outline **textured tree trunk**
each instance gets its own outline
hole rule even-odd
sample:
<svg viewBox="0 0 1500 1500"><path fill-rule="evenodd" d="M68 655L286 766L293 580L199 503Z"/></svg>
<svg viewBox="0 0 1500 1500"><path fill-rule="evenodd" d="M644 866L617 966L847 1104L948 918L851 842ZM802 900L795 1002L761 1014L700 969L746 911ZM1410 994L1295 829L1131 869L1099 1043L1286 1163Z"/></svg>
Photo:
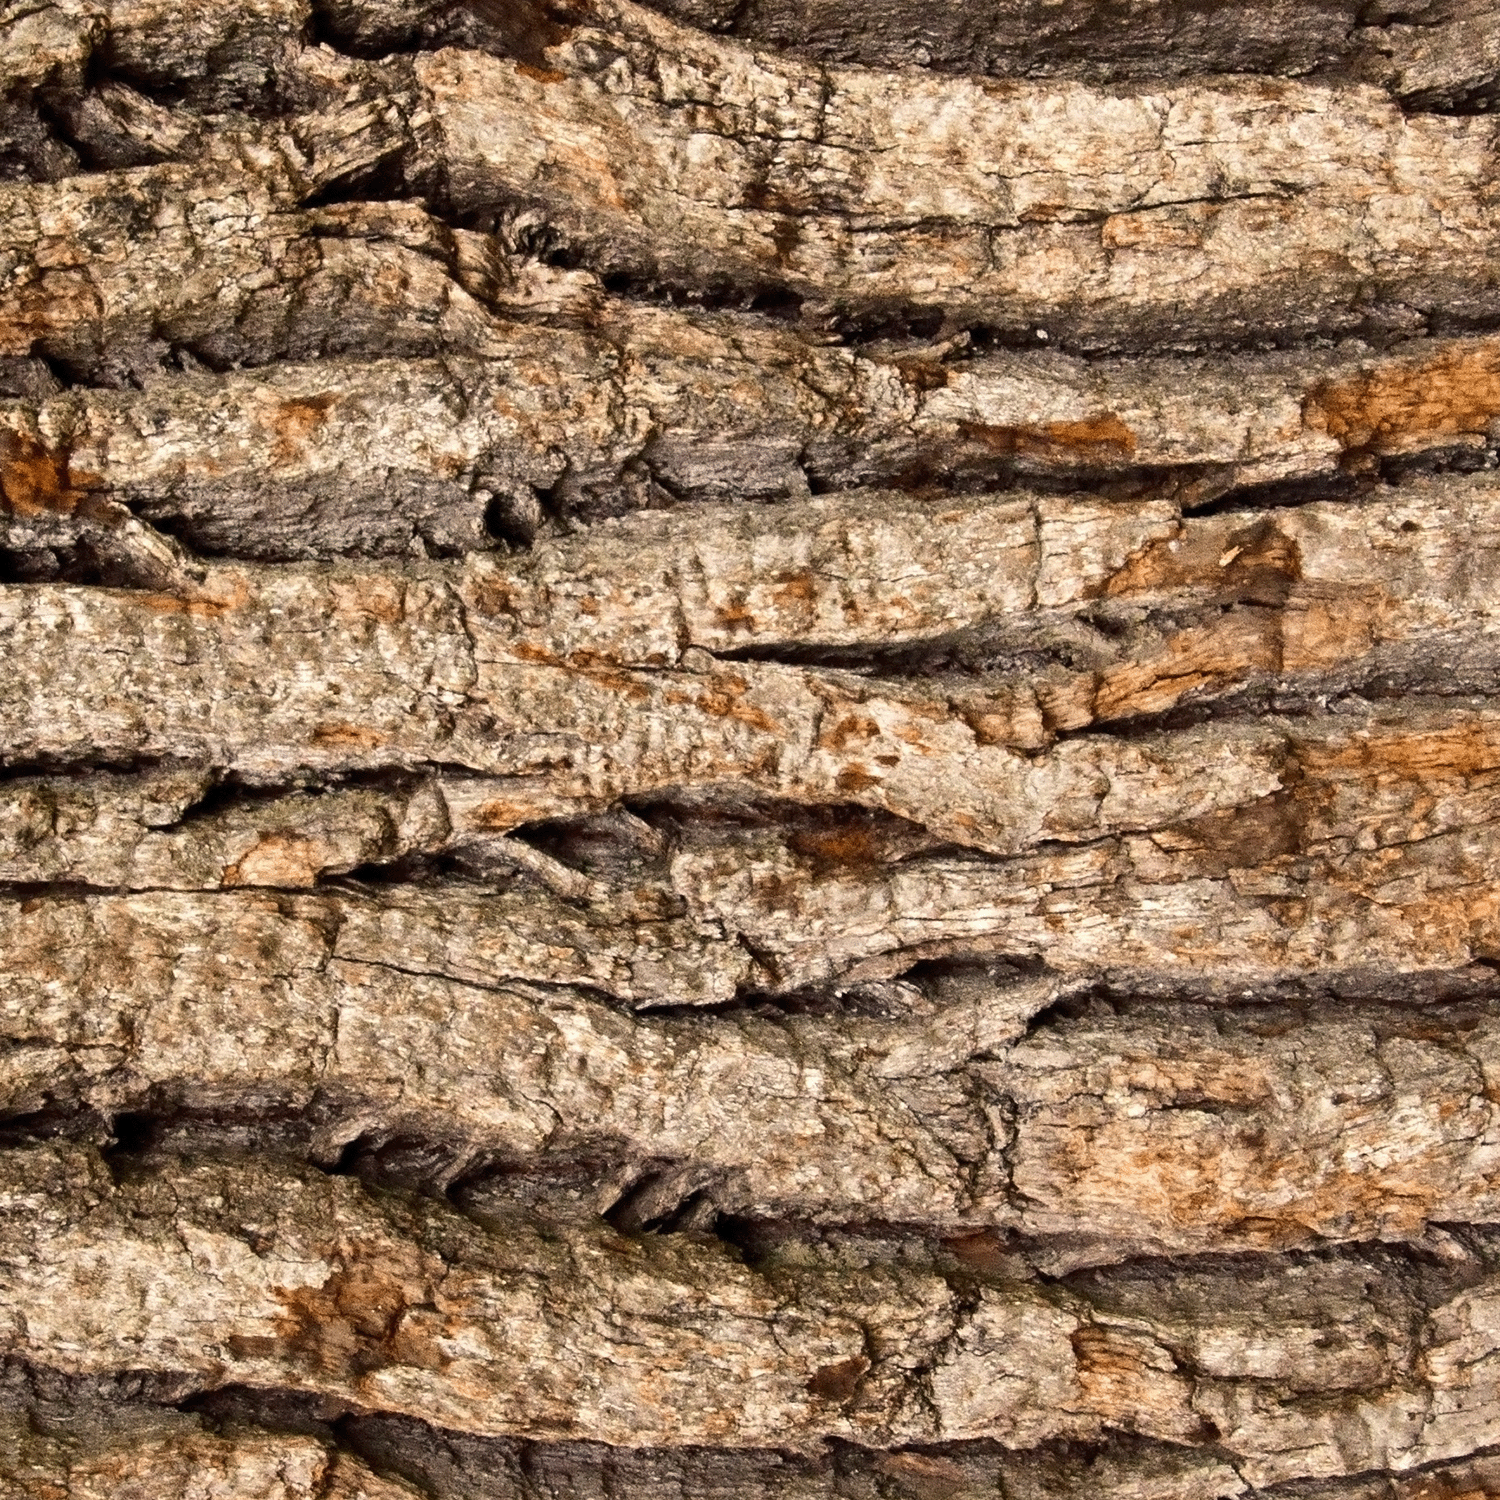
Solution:
<svg viewBox="0 0 1500 1500"><path fill-rule="evenodd" d="M1500 1496L1500 193L1500 6L1461 0L1402 10L1341 0L855 0L222 0L16 0L0 17L0 1493L33 1500L967 1500L1427 1500Z"/></svg>

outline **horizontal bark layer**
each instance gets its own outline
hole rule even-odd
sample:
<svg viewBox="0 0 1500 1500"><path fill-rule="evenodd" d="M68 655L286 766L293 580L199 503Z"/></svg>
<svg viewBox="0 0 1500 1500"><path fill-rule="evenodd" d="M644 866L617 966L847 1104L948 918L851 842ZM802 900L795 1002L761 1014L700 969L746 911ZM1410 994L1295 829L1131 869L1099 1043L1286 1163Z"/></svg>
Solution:
<svg viewBox="0 0 1500 1500"><path fill-rule="evenodd" d="M636 929L655 920L705 968L702 986L670 968L640 988L617 978L621 994L648 1004L725 997L752 973L758 988L786 992L973 946L1014 955L1042 954L1061 971L1142 976L1205 987L1310 974L1320 960L1330 972L1454 970L1491 957L1493 915L1483 893L1493 862L1486 833L1494 818L1495 715L1489 711L1433 710L1414 721L1364 712L1207 729L1145 739L1090 737L1065 743L1052 763L1022 758L1016 796L1030 800L1002 833L1021 857L986 859L953 852L938 835L858 814L779 812L788 827L765 829L755 809L729 800L727 826L664 836L636 819L604 820L595 836L624 862L595 878L534 845L505 835L514 808L510 783L479 778L434 777L399 788L253 797L213 807L206 771L72 781L22 777L4 784L0 880L185 891L260 886L297 890L347 871L400 873L413 856L451 855L472 874L524 871L538 886L507 895L505 919L463 918L442 919L444 895L425 886L381 886L378 896L452 936L402 940L488 978L582 979L582 972L527 959L533 932L575 930L580 950L598 949L602 987L616 958L636 952ZM488 960L464 953L493 924ZM689 912L701 936L693 941L677 912ZM677 805L667 801L652 815L672 820Z"/></svg>
<svg viewBox="0 0 1500 1500"><path fill-rule="evenodd" d="M321 241L317 254L375 256L401 284L414 263L434 303L466 308L486 357L279 365L263 372L179 377L132 392L79 391L0 407L5 446L0 508L11 553L62 547L112 528L120 549L136 548L122 504L201 551L273 560L489 548L499 536L526 542L557 517L575 523L683 501L779 500L889 480L915 490L1044 479L1055 485L1092 480L1192 507L1236 491L1283 483L1355 490L1355 477L1431 457L1483 466L1500 413L1500 342L1486 338L1421 341L1380 354L1358 348L1248 358L1096 362L1018 353L943 359L933 350L869 357L723 317L615 308L594 333L498 322L443 277L462 237L428 224L427 256L377 241ZM128 361L143 349L96 320L93 304L44 300L38 313L60 328L76 312L88 326L63 333ZM319 315L303 301L294 316L302 340L359 342L359 325L332 303ZM233 322L235 340L257 337L254 324L206 283L214 317ZM159 333L176 315L141 298L130 306ZM721 517L667 524L672 540L726 525ZM764 531L782 523L749 514L734 527ZM883 496L876 504L911 511L911 502Z"/></svg>
<svg viewBox="0 0 1500 1500"><path fill-rule="evenodd" d="M1143 0L1106 9L990 0L949 16L899 0L845 7L767 0L736 6L721 0L653 0L653 8L721 36L792 50L830 62L885 67L928 66L950 72L1075 78L1098 82L1252 72L1339 77L1374 82L1395 92L1409 108L1483 109L1500 63L1493 42L1493 9L1481 0L1397 14L1332 0L1280 8L1264 4L1237 7L1231 26L1213 0ZM184 95L195 105L222 108L268 101L287 107L287 83L310 26L332 43L363 57L457 44L532 61L582 16L568 5L448 6L433 0L262 0L190 14L157 0L53 0L11 19L0 43L0 62L8 81L83 91L92 72Z"/></svg>
<svg viewBox="0 0 1500 1500"><path fill-rule="evenodd" d="M126 385L154 374L168 358L208 363L217 368L353 352L424 356L446 347L484 351L492 318L463 288L457 264L476 237L461 241L418 209L344 206L305 210L295 205L318 187L290 136L250 129L226 144L251 155L254 170L225 172L213 159L191 167L174 164L63 180L42 186L0 186L0 354L17 361L42 356L72 378Z"/></svg>
<svg viewBox="0 0 1500 1500"><path fill-rule="evenodd" d="M716 1014L629 1017L597 993L682 1002L720 994L750 966L743 934L714 943L711 921L592 923L531 891L449 890L317 897L145 895L0 903L8 966L0 1108L12 1118L85 1107L103 1115L189 1113L207 1128L286 1129L294 1145L328 1161L356 1141L362 1150L426 1143L432 1180L453 1181L495 1164L574 1182L596 1213L621 1203L633 1223L671 1219L693 1201L742 1216L1001 1228L1039 1240L1050 1265L1100 1261L1146 1252L1298 1246L1326 1240L1421 1238L1431 1222L1485 1222L1496 1214L1496 1020L1487 1001L1423 1008L1368 1004L1348 977L1343 998L1313 1001L1285 1022L1257 1006L1220 1013L1165 1001L1031 1019L1084 986L1050 973L1026 980L971 964L852 992L853 1004L818 1016L739 1009ZM1431 975L1388 985L1396 999L1420 999ZM1463 972L1448 977L1452 991L1485 987Z"/></svg>
<svg viewBox="0 0 1500 1500"><path fill-rule="evenodd" d="M1014 1452L983 1441L880 1452L842 1444L812 1455L775 1450L621 1449L598 1444L482 1439L402 1418L348 1415L329 1423L338 1409L329 1403L240 1391L200 1403L212 1416L94 1397L28 1400L0 1415L0 1474L20 1500L55 1500L59 1490L89 1500L141 1493L155 1500L196 1500L208 1485L217 1500L536 1500L576 1495L595 1500L648 1500L685 1494L721 1500L875 1500L981 1500L999 1493L1027 1500L1208 1500L1254 1500L1273 1491L1251 1486L1224 1457L1177 1445L1115 1436L1095 1445L1071 1443ZM1310 1500L1430 1500L1433 1495L1489 1496L1500 1484L1500 1466L1492 1456L1425 1466L1418 1471L1299 1483L1295 1493Z"/></svg>
<svg viewBox="0 0 1500 1500"><path fill-rule="evenodd" d="M240 1390L195 1403L205 1415L131 1401L60 1395L53 1388L80 1385L47 1378L44 1398L23 1399L0 1415L0 1475L21 1500L55 1500L60 1491L89 1500L140 1494L155 1500L197 1500L208 1486L217 1500L552 1500L563 1495L615 1500L648 1500L687 1494L721 1500L875 1500L977 1500L999 1493L1027 1500L1205 1500L1253 1500L1269 1492L1250 1485L1223 1456L1174 1444L1114 1436L1094 1445L1067 1443L1017 1451L984 1441L882 1451L841 1444L810 1455L777 1450L625 1449L590 1443L484 1439L404 1418L343 1414L330 1402ZM1500 1484L1500 1466L1492 1456L1425 1466L1419 1471L1299 1483L1296 1494L1309 1500L1429 1500L1435 1495L1489 1496Z"/></svg>
<svg viewBox="0 0 1500 1500"><path fill-rule="evenodd" d="M784 558L765 595L751 599L732 544L713 583L687 567L656 576L645 630L627 592L611 602L606 567L625 530L507 565L479 561L455 570L218 569L179 593L136 593L52 586L14 587L0 599L0 628L13 666L0 699L0 757L13 764L181 758L264 780L435 762L508 779L473 814L493 830L602 808L620 798L740 791L812 804L848 803L898 814L953 842L1007 855L1051 837L1076 842L1192 818L1276 792L1280 733L1252 728L1142 740L1090 734L1047 747L1058 733L1154 714L1252 687L1323 694L1445 679L1448 692L1493 690L1489 549L1494 481L1478 477L1406 490L1372 511L1334 506L1181 521L1159 506L1032 511L1011 505L938 511L955 540L994 560L995 572L890 594L888 611L932 628L963 608L987 624L997 578L1021 595L1049 586L1049 545L1078 560L1024 629L998 623L993 676L909 680L769 661L718 662L694 637L720 649L764 629L774 642L848 640L841 560L819 581L818 549L878 574L880 541L900 536L899 521L862 522L857 502L819 531L831 508L818 501L797 513L809 530L766 540L761 550ZM662 527L647 519L633 533L649 545ZM1087 608L1096 622L1080 634L1069 621Z"/></svg>
<svg viewBox="0 0 1500 1500"><path fill-rule="evenodd" d="M1492 320L1495 217L1489 171L1496 126L1482 117L1408 116L1376 89L1232 79L1138 92L1059 82L1016 91L977 81L833 69L760 55L613 0L528 62L453 48L375 64L307 51L302 94L336 101L283 123L212 129L115 97L103 152L146 160L206 154L223 169L218 213L202 200L203 174L166 166L115 175L106 207L96 178L0 192L0 240L37 265L0 306L0 349L17 358L39 351L83 372L100 361L87 329L123 302L140 318L152 299L171 309L157 336L230 362L254 356L237 323L268 325L292 296L309 303L315 322L271 334L275 359L348 349L380 307L408 312L387 353L418 353L443 332L445 306L415 287L365 284L376 268L295 212L314 193L425 197L452 213L488 219L511 250L536 250L624 282L744 300L813 322L929 324L935 332L980 327L1092 349L1157 349ZM186 307L184 298L225 283L241 287L240 306ZM151 223L123 265L88 246L136 241L133 222Z"/></svg>
<svg viewBox="0 0 1500 1500"><path fill-rule="evenodd" d="M0 1164L10 1210L0 1249L12 1322L2 1335L9 1350L67 1375L99 1376L126 1369L213 1389L229 1384L281 1387L481 1435L606 1439L628 1446L692 1444L809 1449L834 1436L879 1446L989 1437L1013 1448L1120 1428L1229 1456L1252 1484L1417 1466L1495 1441L1495 1380L1485 1340L1496 1293L1485 1240L1420 1274L1377 1253L1313 1260L1096 1273L1054 1287L874 1254L854 1277L837 1259L772 1258L748 1268L714 1244L683 1238L650 1243L494 1211L473 1216L275 1164L155 1161L114 1180L91 1152L57 1146L9 1153Z"/></svg>
<svg viewBox="0 0 1500 1500"><path fill-rule="evenodd" d="M26 1414L0 1413L0 1483L14 1500L122 1500L148 1497L152 1500L193 1500L208 1493L218 1500L415 1500L420 1492L400 1479L378 1476L356 1457L315 1436L241 1429L218 1433L203 1421L168 1410L84 1406L53 1415L39 1431Z"/></svg>
<svg viewBox="0 0 1500 1500"><path fill-rule="evenodd" d="M1494 127L1487 121L1404 115L1378 93L1286 83L1206 84L1148 94L1035 83L1022 94L959 80L842 71L771 59L660 21L624 0L612 0L545 54L545 78L480 53L418 54L413 67L438 139L432 157L455 208L533 204L566 245L598 269L692 288L762 279L811 317L914 304L933 309L947 327L1035 328L1089 348L1143 347L1359 327L1368 311L1400 304L1480 317L1490 308L1488 163Z"/></svg>

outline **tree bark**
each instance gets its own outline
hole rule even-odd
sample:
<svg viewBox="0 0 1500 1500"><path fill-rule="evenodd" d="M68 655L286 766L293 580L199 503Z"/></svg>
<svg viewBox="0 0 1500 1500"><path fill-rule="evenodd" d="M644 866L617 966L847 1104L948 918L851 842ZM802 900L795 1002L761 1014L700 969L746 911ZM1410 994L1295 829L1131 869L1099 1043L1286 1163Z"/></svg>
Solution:
<svg viewBox="0 0 1500 1500"><path fill-rule="evenodd" d="M1495 186L1500 13L1485 0L1400 11L1342 4L984 0L980 4L436 0L40 0L0 14L0 1491L32 1500L664 1500L1421 1499L1500 1496L1500 477L1500 205Z"/></svg>

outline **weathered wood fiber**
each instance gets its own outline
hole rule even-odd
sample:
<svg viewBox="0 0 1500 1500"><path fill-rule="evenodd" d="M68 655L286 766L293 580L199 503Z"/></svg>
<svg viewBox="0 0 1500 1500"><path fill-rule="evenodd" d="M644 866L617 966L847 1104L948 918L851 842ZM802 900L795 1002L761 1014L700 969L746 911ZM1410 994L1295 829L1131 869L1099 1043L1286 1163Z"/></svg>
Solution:
<svg viewBox="0 0 1500 1500"><path fill-rule="evenodd" d="M1212 0L1168 4L1042 5L1000 0L954 7L923 6L910 0L884 0L854 9L822 0L793 4L786 0L654 0L656 7L693 25L831 61L1028 77L1076 77L1101 81L1180 78L1203 73L1243 72L1360 78L1379 83L1418 107L1482 110L1493 97L1497 61L1494 9L1484 2L1407 8L1334 3L1221 5ZM376 7L331 11L354 30L354 14L381 15Z"/></svg>

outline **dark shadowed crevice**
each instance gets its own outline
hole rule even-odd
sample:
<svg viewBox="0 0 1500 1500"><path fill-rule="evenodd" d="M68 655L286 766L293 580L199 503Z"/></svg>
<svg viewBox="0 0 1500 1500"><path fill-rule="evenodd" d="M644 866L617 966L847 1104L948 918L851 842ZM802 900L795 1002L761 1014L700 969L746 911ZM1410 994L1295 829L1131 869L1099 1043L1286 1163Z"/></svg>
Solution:
<svg viewBox="0 0 1500 1500"><path fill-rule="evenodd" d="M1361 499L1372 497L1379 488L1373 479L1344 472L1332 472L1296 479L1275 481L1234 487L1205 503L1188 506L1189 513L1195 517L1300 508L1308 505L1332 503L1354 503Z"/></svg>
<svg viewBox="0 0 1500 1500"><path fill-rule="evenodd" d="M313 39L354 57L377 59L388 55L453 47L492 52L540 69L547 65L547 49L566 39L573 27L588 20L588 6L578 0L414 0L408 4L391 0L315 0L312 9Z"/></svg>

